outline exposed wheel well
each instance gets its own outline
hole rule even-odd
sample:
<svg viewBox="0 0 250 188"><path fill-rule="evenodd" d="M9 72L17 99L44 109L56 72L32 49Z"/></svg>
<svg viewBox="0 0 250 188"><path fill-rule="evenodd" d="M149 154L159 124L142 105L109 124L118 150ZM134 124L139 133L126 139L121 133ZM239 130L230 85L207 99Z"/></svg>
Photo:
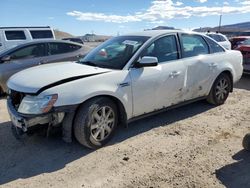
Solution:
<svg viewBox="0 0 250 188"><path fill-rule="evenodd" d="M231 83L230 93L231 92L233 92L233 76L231 72L227 70L225 71L224 71L219 75L224 74L225 74L229 76Z"/></svg>
<svg viewBox="0 0 250 188"><path fill-rule="evenodd" d="M69 142L71 142L72 136L76 136L73 134L73 129L76 116L78 109L79 111L80 106L89 101L99 97L106 97L113 101L117 107L118 111L118 125L120 125L126 127L127 127L127 114L125 109L121 101L118 99L112 96L106 95L99 95L101 96L96 96L89 99L78 105L78 106L74 111L70 112L67 113L65 117L67 117L66 118L62 124L63 130L63 137L64 141Z"/></svg>

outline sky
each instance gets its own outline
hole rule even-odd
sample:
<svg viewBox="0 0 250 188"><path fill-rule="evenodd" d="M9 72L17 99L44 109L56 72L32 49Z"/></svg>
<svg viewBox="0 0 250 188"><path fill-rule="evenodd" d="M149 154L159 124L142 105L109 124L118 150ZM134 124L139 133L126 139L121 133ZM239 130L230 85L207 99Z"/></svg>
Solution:
<svg viewBox="0 0 250 188"><path fill-rule="evenodd" d="M141 31L145 29L150 29L157 26L170 26L181 29L191 29L210 26L213 27L218 26L220 14L222 14L222 25L231 24L250 21L250 0L1 0L0 5L1 9L0 14L0 27L9 26L50 26L56 29L70 33L76 36L83 35L87 33L91 33L109 35L125 34L130 32Z"/></svg>

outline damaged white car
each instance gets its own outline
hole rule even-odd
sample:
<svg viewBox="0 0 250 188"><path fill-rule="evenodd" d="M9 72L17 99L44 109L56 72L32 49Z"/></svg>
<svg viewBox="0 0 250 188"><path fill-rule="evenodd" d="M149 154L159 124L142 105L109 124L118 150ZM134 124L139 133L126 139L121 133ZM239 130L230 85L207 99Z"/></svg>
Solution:
<svg viewBox="0 0 250 188"><path fill-rule="evenodd" d="M220 105L225 102L229 94L233 89L233 84L241 78L243 69L241 52L226 50L213 40L201 34L176 30L165 30L163 31L146 31L112 38L90 52L86 57L75 63L69 62L44 65L25 70L12 76L8 82L9 94L7 102L9 112L13 125L13 129L18 133L27 132L35 126L43 125L48 127L62 125L64 141L70 142L73 134L81 144L91 148L98 148L107 143L113 136L117 125L126 125L130 121L174 107L194 101L204 99L213 104Z"/></svg>

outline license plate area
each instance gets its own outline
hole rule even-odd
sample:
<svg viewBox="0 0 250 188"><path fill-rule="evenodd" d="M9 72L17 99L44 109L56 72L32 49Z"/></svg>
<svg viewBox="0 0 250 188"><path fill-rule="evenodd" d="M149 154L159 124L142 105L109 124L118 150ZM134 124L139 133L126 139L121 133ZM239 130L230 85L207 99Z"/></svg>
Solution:
<svg viewBox="0 0 250 188"><path fill-rule="evenodd" d="M10 112L10 117L13 124L15 126L19 128L23 129L23 127L20 119L16 117L11 113Z"/></svg>

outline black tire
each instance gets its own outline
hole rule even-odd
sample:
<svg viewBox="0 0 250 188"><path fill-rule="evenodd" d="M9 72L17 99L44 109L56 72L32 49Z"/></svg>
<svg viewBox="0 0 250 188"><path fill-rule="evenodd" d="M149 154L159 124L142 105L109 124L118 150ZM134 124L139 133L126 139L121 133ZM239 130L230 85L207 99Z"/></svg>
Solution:
<svg viewBox="0 0 250 188"><path fill-rule="evenodd" d="M232 83L233 84L230 78L227 73L223 73L218 76L213 85L207 98L207 101L212 104L216 105L220 105L224 104L228 97L232 87ZM218 86L219 88L222 82L225 83L229 84L228 85L224 90L225 93L221 94L223 95L218 95Z"/></svg>
<svg viewBox="0 0 250 188"><path fill-rule="evenodd" d="M246 134L243 139L242 144L243 148L249 151L250 151L250 133L248 134Z"/></svg>
<svg viewBox="0 0 250 188"><path fill-rule="evenodd" d="M87 147L92 149L96 149L101 147L105 145L113 136L116 128L117 127L118 117L117 107L113 101L108 98L104 97L98 97L100 98L95 98L88 101L81 105L76 114L75 120L74 123L74 132L75 136L79 143ZM91 130L91 126L95 126L93 124L94 113L98 113L103 108L108 110L112 109L112 119L114 119L112 126L111 131L108 133L104 127L100 128L100 127ZM97 132L101 130L99 129L103 129L104 133L107 137L102 140L96 140L98 139L93 136L96 135L92 132L95 131ZM94 124L98 124L98 126L100 126L98 122L103 120L99 120Z"/></svg>

